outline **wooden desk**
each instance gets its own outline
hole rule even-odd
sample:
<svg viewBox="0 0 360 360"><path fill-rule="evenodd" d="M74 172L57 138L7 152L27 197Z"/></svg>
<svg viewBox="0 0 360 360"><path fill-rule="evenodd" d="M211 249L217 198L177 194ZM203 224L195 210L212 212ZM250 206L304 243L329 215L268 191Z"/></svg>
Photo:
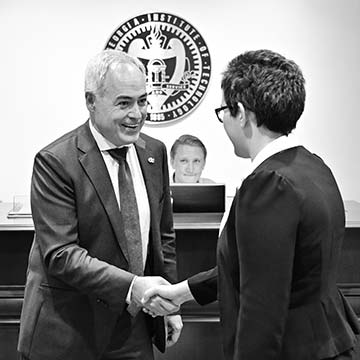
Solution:
<svg viewBox="0 0 360 360"><path fill-rule="evenodd" d="M7 218L7 214L12 208L12 203L0 203L0 360L12 360L19 359L16 350L18 333L28 257L34 234L34 226L31 218ZM219 226L223 213L209 213L207 214L174 214L174 223L177 239L177 256L179 280L184 279L200 271L209 269L215 265L216 248ZM156 359L205 359L222 360L218 308L217 303L202 307L195 303L189 302L183 308L183 314L184 328L181 338L176 346L171 349L164 355L156 352ZM192 346L196 338L196 347Z"/></svg>
<svg viewBox="0 0 360 360"><path fill-rule="evenodd" d="M9 203L0 203L0 360L13 360L18 359L16 348L28 255L33 237L34 227L31 219L8 219L7 214L13 205ZM184 279L200 271L209 269L216 264L216 248L218 232L222 214L174 214L174 223L177 239L177 255L179 280ZM168 350L165 355L156 353L156 360L180 360L185 359L194 360L201 359L222 360L221 345L221 338L217 303L202 307L194 303L186 303L183 308L183 314L184 328L178 344ZM356 312L360 317L360 203L348 200L345 204L346 212L346 232L339 272L338 282L345 295L350 301Z"/></svg>

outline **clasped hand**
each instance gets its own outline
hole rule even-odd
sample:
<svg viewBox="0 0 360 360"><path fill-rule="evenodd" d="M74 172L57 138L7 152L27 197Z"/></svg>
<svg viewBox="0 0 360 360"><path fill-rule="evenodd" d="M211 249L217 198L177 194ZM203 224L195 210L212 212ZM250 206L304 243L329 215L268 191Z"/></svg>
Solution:
<svg viewBox="0 0 360 360"><path fill-rule="evenodd" d="M187 281L182 282L174 285L168 284L159 284L145 291L142 300L143 307L143 311L153 316L163 316L168 315L175 312L179 310L181 304L193 298L188 286Z"/></svg>
<svg viewBox="0 0 360 360"><path fill-rule="evenodd" d="M171 284L166 280L161 277L157 276L147 276L143 277L137 277L134 281L131 297L131 301L136 303L138 306L143 308L143 311L149 314L154 317L157 316L165 316L176 312L180 309L180 304L175 301L171 300L171 298L167 299L165 295L163 296L159 294L163 292L162 286L167 287L168 285L171 289Z"/></svg>

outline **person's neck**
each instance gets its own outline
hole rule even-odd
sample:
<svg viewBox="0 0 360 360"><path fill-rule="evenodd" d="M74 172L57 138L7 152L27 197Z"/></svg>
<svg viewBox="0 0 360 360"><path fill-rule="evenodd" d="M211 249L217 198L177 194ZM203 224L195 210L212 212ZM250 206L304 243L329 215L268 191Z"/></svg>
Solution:
<svg viewBox="0 0 360 360"><path fill-rule="evenodd" d="M273 141L283 135L273 132L267 129L262 128L264 127L259 127L254 133L249 145L249 152L251 160L255 160L254 159L259 152L266 146Z"/></svg>

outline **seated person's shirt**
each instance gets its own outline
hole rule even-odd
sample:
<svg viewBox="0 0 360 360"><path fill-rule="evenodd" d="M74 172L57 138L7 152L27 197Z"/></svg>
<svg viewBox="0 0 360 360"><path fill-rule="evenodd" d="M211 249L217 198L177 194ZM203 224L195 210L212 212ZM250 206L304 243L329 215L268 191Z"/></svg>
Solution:
<svg viewBox="0 0 360 360"><path fill-rule="evenodd" d="M205 178L201 177L197 183L200 184L215 184L216 182L208 178ZM170 178L170 183L174 184L175 182L176 184L175 179L175 173L173 173L173 174Z"/></svg>

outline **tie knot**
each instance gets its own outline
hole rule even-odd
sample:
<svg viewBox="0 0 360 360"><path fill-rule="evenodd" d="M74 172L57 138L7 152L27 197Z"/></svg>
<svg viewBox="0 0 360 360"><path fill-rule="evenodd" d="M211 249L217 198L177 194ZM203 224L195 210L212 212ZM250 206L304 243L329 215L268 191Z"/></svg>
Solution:
<svg viewBox="0 0 360 360"><path fill-rule="evenodd" d="M120 161L126 161L126 155L129 147L125 146L121 148L117 148L108 150L108 152L115 160Z"/></svg>

